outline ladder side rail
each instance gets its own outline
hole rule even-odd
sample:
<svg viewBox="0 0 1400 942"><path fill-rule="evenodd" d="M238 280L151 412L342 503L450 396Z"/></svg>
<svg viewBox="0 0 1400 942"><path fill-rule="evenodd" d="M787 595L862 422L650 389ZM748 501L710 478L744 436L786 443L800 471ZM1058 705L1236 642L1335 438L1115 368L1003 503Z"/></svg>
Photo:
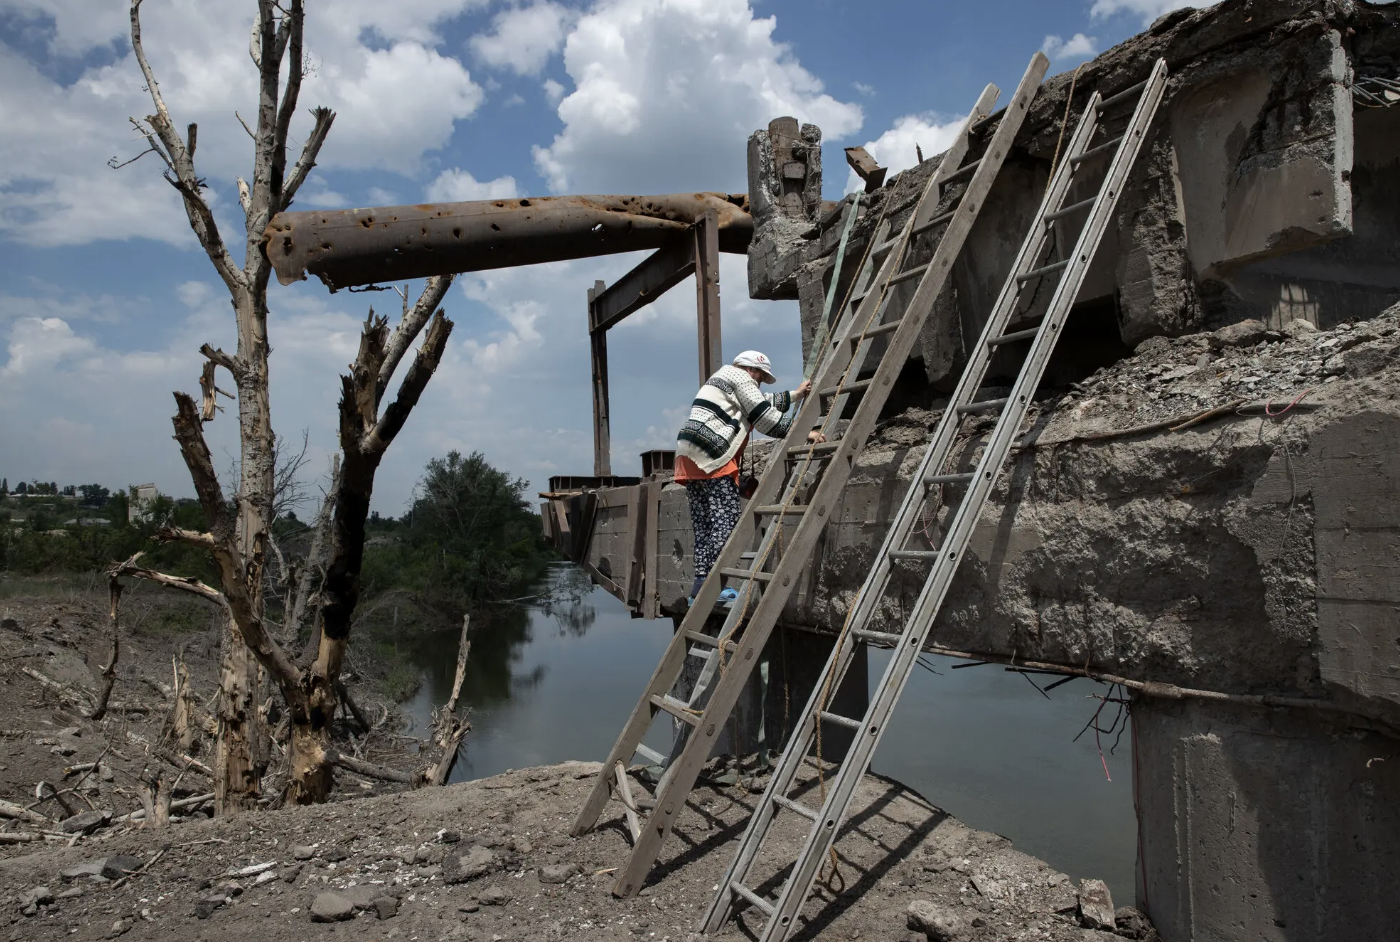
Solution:
<svg viewBox="0 0 1400 942"><path fill-rule="evenodd" d="M1010 317L1020 293L1016 275L1044 248L1045 236L1040 221L1050 206L1058 206L1067 191L1071 173L1069 160L1064 161L1046 194L1002 290L995 309L980 338L952 400L939 423L935 439L926 455L949 453L962 418L956 406L970 402L981 384L990 362L986 340L998 335L993 331ZM835 842L839 821L861 776L837 775L823 805L820 821L810 829L806 842L760 939L764 942L783 936L807 899L827 849ZM872 735L869 722L863 719L861 730L856 733L842 768L866 766L858 757L868 742L872 752L884 728L879 723ZM1071 141L1070 154L1082 152L1093 133L1094 109L1087 109ZM858 599L860 608L853 616L854 623L862 624L880 601L873 592ZM906 491L906 502L922 501L921 477ZM883 545L877 567L889 572L888 553ZM973 499L971 484L960 505L966 508ZM868 716L880 700L879 693L866 712ZM935 571L941 569L946 553L935 564ZM888 669L880 684L887 683Z"/></svg>
<svg viewBox="0 0 1400 942"><path fill-rule="evenodd" d="M746 509L727 541L648 682L647 686L614 745L571 829L571 834L577 837L592 828L609 800L611 791L606 770L618 761L629 761L650 726L654 712L650 700L651 696L669 693L682 670L686 653L685 645L680 641L688 630L701 631L718 599L723 584L717 574L718 569L736 567L756 533L756 514ZM791 483L782 470L788 444L800 430L803 440L820 416L820 396L809 396L804 401L787 436L776 450L760 479L749 507L772 503L780 488ZM838 330L840 340L818 377L813 378L814 386L839 377L853 355L849 339L863 312L872 316L879 299L873 295L862 302L856 315ZM880 267L876 277L887 280L896 269L899 260L891 255ZM736 626L730 622L743 607L737 602L725 622L721 635L730 634ZM664 775L669 778L675 762Z"/></svg>
<svg viewBox="0 0 1400 942"><path fill-rule="evenodd" d="M1039 52L1032 60L1007 110L1014 120L1002 122L984 152L984 164L977 169L964 192L913 299L907 305L901 330L912 325L915 337L943 284L952 259L956 258L977 214L977 205L990 188L1048 66L1048 60ZM790 745L773 776L731 868L706 917L704 931L715 931L724 920L732 903L729 881L745 877L775 811L773 796L787 792L814 733L821 686L812 693L800 729L794 730ZM994 100L986 91L966 121L958 139L958 154L965 157L968 127L988 113ZM855 638L846 634L832 653L828 666L839 664L842 677L854 651ZM929 193L937 195L943 179L954 174L957 162L945 158L930 183ZM909 232L929 216L940 200L924 198L912 218ZM893 339L883 361L901 364L908 351L901 357ZM879 558L885 569L883 580L888 581L888 561L883 551ZM937 287L930 291L928 273L934 272ZM793 740L803 743L800 749L792 749ZM939 265L941 253L948 261ZM866 582L882 582L879 576Z"/></svg>
<svg viewBox="0 0 1400 942"><path fill-rule="evenodd" d="M944 231L932 259L882 357L881 362L837 448L829 458L809 505L767 587L762 593L728 668L711 694L703 716L678 760L671 765L657 794L657 804L613 890L617 896L630 896L638 889L691 789L722 721L730 714L757 655L762 649L825 525L827 511L835 502L878 419L879 413L919 334L976 217L976 210L995 178L1019 121L1003 122L987 147L986 156L969 182L954 218ZM884 290L866 296L844 334L849 339L857 324L867 323L884 301ZM829 376L844 371L854 354L848 339L834 353L826 372ZM809 410L820 410L820 395L807 397L795 425L810 429L816 422ZM926 200L954 169L940 165L920 198ZM904 249L890 253L881 268L880 285L886 285ZM1009 105L1022 119L1029 106L1030 94L1022 92ZM1026 73L1043 75L1046 59L1038 53ZM903 228L906 246L917 210ZM670 793L679 787L683 795L673 798ZM731 618L741 610L737 602ZM963 137L970 122L964 122ZM704 739L703 749L695 744Z"/></svg>
<svg viewBox="0 0 1400 942"><path fill-rule="evenodd" d="M913 665L961 560L962 554L998 475L1058 338L1058 321L1068 314L1098 246L1165 87L1165 61L1159 60L1103 184L1066 270L1007 405L980 460L977 475L961 503L942 553L907 621L900 645L880 682L879 693L866 712L865 720L826 800L819 823L811 830L810 839L761 938L765 942L780 940L807 897L826 847L834 841L836 830L885 729L885 723L906 684ZM1089 102L1082 124L1092 121L1096 127L1100 95L1096 92ZM1033 225L1043 230L1043 210ZM1074 172L1068 160L1064 167L1066 178Z"/></svg>
<svg viewBox="0 0 1400 942"><path fill-rule="evenodd" d="M954 518L939 563L911 612L910 621L929 628L948 588L978 518L1013 443L1057 340L1063 320L1068 314L1107 226L1165 87L1165 60L1158 60L1100 189L1100 199L1095 203L1077 241L1068 266L1054 294L1021 373L980 460L976 476ZM1085 116L1095 114L1100 97L1096 91Z"/></svg>

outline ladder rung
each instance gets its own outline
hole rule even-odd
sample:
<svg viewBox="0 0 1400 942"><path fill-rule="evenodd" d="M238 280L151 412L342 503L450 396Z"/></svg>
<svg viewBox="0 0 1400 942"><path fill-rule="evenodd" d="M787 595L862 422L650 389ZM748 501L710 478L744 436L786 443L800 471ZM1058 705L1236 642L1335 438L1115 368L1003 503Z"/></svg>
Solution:
<svg viewBox="0 0 1400 942"><path fill-rule="evenodd" d="M664 765L667 758L660 753L643 744L639 743L635 748L635 753L641 756L653 765Z"/></svg>
<svg viewBox="0 0 1400 942"><path fill-rule="evenodd" d="M903 235L901 233L886 241L878 244L872 250L872 255L881 255L885 254L892 248L901 242Z"/></svg>
<svg viewBox="0 0 1400 942"><path fill-rule="evenodd" d="M766 572L734 568L721 568L720 575L733 578L750 579L757 581L764 582L771 581L773 574Z"/></svg>
<svg viewBox="0 0 1400 942"><path fill-rule="evenodd" d="M945 185L955 179L972 172L981 164L982 160L980 159L965 164L945 177L942 182Z"/></svg>
<svg viewBox="0 0 1400 942"><path fill-rule="evenodd" d="M930 561L937 559L940 554L938 551L928 550L893 550L888 553L888 557L893 560Z"/></svg>
<svg viewBox="0 0 1400 942"><path fill-rule="evenodd" d="M853 295L847 305L852 308L858 308L863 301L872 293L872 286L868 286L858 294Z"/></svg>
<svg viewBox="0 0 1400 942"><path fill-rule="evenodd" d="M822 720L853 729L861 729L863 725L863 720L857 720L825 711L819 711L819 716Z"/></svg>
<svg viewBox="0 0 1400 942"><path fill-rule="evenodd" d="M862 391L870 386L874 377L860 380L839 386L828 387L820 391L820 395L826 397L835 396L842 393L848 393Z"/></svg>
<svg viewBox="0 0 1400 942"><path fill-rule="evenodd" d="M893 321L866 328L863 336L867 338L891 332L897 329L902 321L902 317ZM853 340L857 340L861 339L859 335L853 335Z"/></svg>
<svg viewBox="0 0 1400 942"><path fill-rule="evenodd" d="M789 456L800 457L806 455L809 450L815 455L820 455L833 452L840 447L840 441L834 442L826 442L813 445L809 443L796 446L789 447L788 452Z"/></svg>
<svg viewBox="0 0 1400 942"><path fill-rule="evenodd" d="M857 639L893 647L899 645L902 635L865 629L853 629L852 634Z"/></svg>
<svg viewBox="0 0 1400 942"><path fill-rule="evenodd" d="M1098 106L1098 111L1104 111L1122 102L1139 94L1148 84L1148 80L1144 80L1108 98L1101 101Z"/></svg>
<svg viewBox="0 0 1400 942"><path fill-rule="evenodd" d="M1027 272L1017 276L1017 281L1022 284L1035 278L1061 270L1067 267L1069 263L1069 259L1064 259L1059 261Z"/></svg>
<svg viewBox="0 0 1400 942"><path fill-rule="evenodd" d="M1093 148L1071 159L1070 163L1075 166L1116 148L1123 141L1123 136L1120 136Z"/></svg>
<svg viewBox="0 0 1400 942"><path fill-rule="evenodd" d="M1064 207L1059 210L1049 214L1044 217L1047 223L1053 222L1066 217L1091 206L1096 202L1098 196L1095 196Z"/></svg>
<svg viewBox="0 0 1400 942"><path fill-rule="evenodd" d="M907 281L920 276L929 269L929 264L925 264L915 268L907 270L891 277L887 284L891 286Z"/></svg>
<svg viewBox="0 0 1400 942"><path fill-rule="evenodd" d="M774 516L786 514L789 515L800 515L805 513L808 509L805 505L793 506L773 505L764 505L754 509L755 514Z"/></svg>
<svg viewBox="0 0 1400 942"><path fill-rule="evenodd" d="M989 122L1000 119L1005 111L999 111L976 119L969 124L968 129L968 134L981 133L982 128Z"/></svg>
<svg viewBox="0 0 1400 942"><path fill-rule="evenodd" d="M969 483L975 478L975 474L971 473L954 473L952 474L941 474L925 476L924 480L925 484L931 486L946 484Z"/></svg>
<svg viewBox="0 0 1400 942"><path fill-rule="evenodd" d="M701 721L701 715L689 712L686 704L667 695L654 695L649 698L651 703L660 709L693 726L698 727Z"/></svg>
<svg viewBox="0 0 1400 942"><path fill-rule="evenodd" d="M730 885L731 891L762 911L771 918L774 913L775 906L737 881L732 881Z"/></svg>
<svg viewBox="0 0 1400 942"><path fill-rule="evenodd" d="M1032 338L1038 333L1040 327L1035 327L1003 335L988 341L988 346L996 346Z"/></svg>
<svg viewBox="0 0 1400 942"><path fill-rule="evenodd" d="M931 219L927 222L914 228L911 232L911 238L916 237L939 226L953 218L957 212L956 208Z"/></svg>
<svg viewBox="0 0 1400 942"><path fill-rule="evenodd" d="M975 414L992 411L1000 408L1009 402L1009 398L999 398L1001 399L986 400L965 405L958 406L957 411L961 414Z"/></svg>
<svg viewBox="0 0 1400 942"><path fill-rule="evenodd" d="M816 822L820 817L820 812L812 809L805 805L781 795L774 795L773 798L774 803L785 809L789 810L806 818L811 821Z"/></svg>

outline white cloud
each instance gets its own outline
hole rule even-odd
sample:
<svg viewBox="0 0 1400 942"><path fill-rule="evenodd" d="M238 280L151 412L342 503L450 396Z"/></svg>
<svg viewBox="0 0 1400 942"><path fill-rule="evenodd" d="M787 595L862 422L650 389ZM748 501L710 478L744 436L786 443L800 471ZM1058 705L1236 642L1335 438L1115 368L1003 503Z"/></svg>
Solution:
<svg viewBox="0 0 1400 942"><path fill-rule="evenodd" d="M860 106L835 100L773 35L776 18L756 18L748 0L602 0L575 25L564 46L564 65L575 87L557 106L564 128L549 146L535 148L535 164L554 192L662 192L678 188L742 189L745 181L744 142L749 134L782 114L820 125L829 141L857 132L863 122Z"/></svg>
<svg viewBox="0 0 1400 942"><path fill-rule="evenodd" d="M875 88L868 84L860 82L856 82L852 84L856 91L864 96L869 97L874 96L876 92Z"/></svg>
<svg viewBox="0 0 1400 942"><path fill-rule="evenodd" d="M1096 37L1090 37L1082 33L1077 33L1067 40L1058 35L1047 35L1041 48L1046 55L1055 60L1085 60L1096 55Z"/></svg>
<svg viewBox="0 0 1400 942"><path fill-rule="evenodd" d="M1197 7L1194 0L1095 0L1090 12L1093 19L1102 19L1121 12L1135 14L1140 17L1143 24L1147 25L1165 13L1180 9Z"/></svg>
<svg viewBox="0 0 1400 942"><path fill-rule="evenodd" d="M64 86L43 74L11 47L0 43L0 112L6 115L6 133L0 136L0 232L43 247L138 235L187 246L193 241L174 191L160 177L154 155L116 172L105 165L111 156L131 157L145 146L126 121L152 109L130 52L108 65L91 68ZM308 18L307 53L313 68L305 82L290 138L302 141L309 127L308 107L323 103L337 110L336 123L318 162L324 168L385 168L411 174L420 170L423 152L445 145L458 121L473 115L485 95L461 62L436 51L438 22L486 0L405 0L391 4L362 0L349 0ZM242 218L228 193L235 175L251 176L249 140L233 114L237 109L248 119L256 108L256 73L247 53L251 8L241 4L190 4L175 0L145 0L142 21L146 49L176 124L199 123L198 169L216 188L208 192L217 205L220 186L226 197L216 209L225 228L241 229ZM53 17L52 47L69 55L114 43L126 50L127 4L94 0L0 0L0 6L28 17ZM324 188L307 193L307 206L334 202Z"/></svg>
<svg viewBox="0 0 1400 942"><path fill-rule="evenodd" d="M547 100L553 105L557 105L562 99L566 90L562 84L552 79L547 79L541 84Z"/></svg>
<svg viewBox="0 0 1400 942"><path fill-rule="evenodd" d="M430 202L449 202L490 199L513 198L518 195L515 178L505 175L488 181L478 181L470 172L456 168L445 169L425 190L424 199Z"/></svg>
<svg viewBox="0 0 1400 942"><path fill-rule="evenodd" d="M470 40L471 49L479 61L494 68L507 68L521 75L537 75L562 45L569 25L577 17L574 12L556 3L543 0L526 7L509 8L498 13L493 19L492 32L475 35Z"/></svg>
<svg viewBox="0 0 1400 942"><path fill-rule="evenodd" d="M880 165L889 168L889 177L916 164L919 149L926 159L944 151L952 144L962 123L962 118L940 123L934 114L926 113L901 116L892 127L875 140L866 142L863 146ZM852 170L848 176L845 193L864 188L864 183Z"/></svg>

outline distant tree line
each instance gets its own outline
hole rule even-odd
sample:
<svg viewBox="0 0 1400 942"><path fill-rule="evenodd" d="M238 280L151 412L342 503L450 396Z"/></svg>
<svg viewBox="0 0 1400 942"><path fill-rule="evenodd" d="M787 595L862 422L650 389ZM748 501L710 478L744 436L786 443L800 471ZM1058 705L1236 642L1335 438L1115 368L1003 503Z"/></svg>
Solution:
<svg viewBox="0 0 1400 942"><path fill-rule="evenodd" d="M370 515L362 578L365 602L393 592L454 618L484 602L520 594L541 576L553 553L542 536L538 517L527 497L528 482L492 467L480 452L464 457L456 451L428 463L408 511L400 518ZM143 550L142 564L175 575L216 580L208 554L186 544L153 539L161 526L200 531L204 526L202 509L194 501L161 496L142 504L140 515L129 514L135 489L111 489L94 483L60 488L55 484L20 483L10 492L7 480L0 479L0 571L27 576L100 571ZM314 522L304 521L289 507L274 522L273 533L289 566L297 567L311 545Z"/></svg>

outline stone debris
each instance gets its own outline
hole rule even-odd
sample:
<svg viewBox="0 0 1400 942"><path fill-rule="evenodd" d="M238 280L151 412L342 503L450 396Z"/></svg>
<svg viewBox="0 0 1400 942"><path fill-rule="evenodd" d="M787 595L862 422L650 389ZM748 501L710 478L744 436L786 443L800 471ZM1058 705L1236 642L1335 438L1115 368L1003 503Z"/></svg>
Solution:
<svg viewBox="0 0 1400 942"><path fill-rule="evenodd" d="M333 892L323 892L317 894L310 907L310 917L313 922L329 922L344 921L353 918L355 911L354 905L346 896Z"/></svg>
<svg viewBox="0 0 1400 942"><path fill-rule="evenodd" d="M909 929L924 933L926 937L934 942L955 942L964 937L967 927L960 916L937 904L924 900L917 900L909 904L906 913L906 924Z"/></svg>
<svg viewBox="0 0 1400 942"><path fill-rule="evenodd" d="M1083 926L1092 929L1114 930L1116 926L1116 917L1111 894L1106 884L1097 879L1085 879L1080 883L1079 898L1080 918Z"/></svg>

